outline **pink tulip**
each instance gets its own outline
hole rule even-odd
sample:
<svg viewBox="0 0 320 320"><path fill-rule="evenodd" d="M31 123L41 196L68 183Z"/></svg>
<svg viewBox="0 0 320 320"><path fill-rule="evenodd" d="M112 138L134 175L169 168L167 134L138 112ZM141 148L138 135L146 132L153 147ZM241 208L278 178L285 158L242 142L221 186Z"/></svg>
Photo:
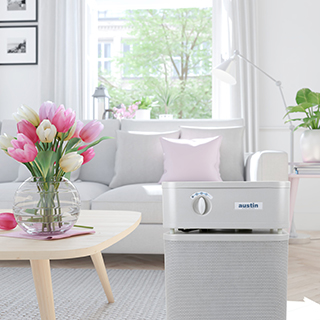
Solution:
<svg viewBox="0 0 320 320"><path fill-rule="evenodd" d="M81 153L81 156L83 156L83 161L82 165L90 161L95 155L95 153L93 147L89 147L91 148L88 148L85 152ZM87 146L82 146L77 149L79 150L83 149Z"/></svg>
<svg viewBox="0 0 320 320"><path fill-rule="evenodd" d="M4 213L0 213L0 229L6 230L10 230L15 228L17 225L17 223L13 214L14 213L5 212Z"/></svg>
<svg viewBox="0 0 320 320"><path fill-rule="evenodd" d="M51 123L55 126L58 132L66 133L73 125L75 121L75 112L70 108L66 110L64 106L60 105L52 119Z"/></svg>
<svg viewBox="0 0 320 320"><path fill-rule="evenodd" d="M73 138L80 138L79 134L84 125L82 121L78 120L77 119L76 128L74 133L72 137Z"/></svg>
<svg viewBox="0 0 320 320"><path fill-rule="evenodd" d="M97 138L104 127L101 122L100 122L96 120L92 120L82 128L79 135L82 140L86 143L89 143L93 141Z"/></svg>
<svg viewBox="0 0 320 320"><path fill-rule="evenodd" d="M38 152L35 146L31 140L26 136L22 133L18 133L17 136L17 140L12 140L11 143L13 147L8 147L7 151L11 157L18 161L23 163L35 161L34 160L36 157Z"/></svg>
<svg viewBox="0 0 320 320"><path fill-rule="evenodd" d="M39 140L39 138L36 132L36 128L33 124L28 121L24 119L20 121L17 124L18 133L22 133L26 136L34 143L38 142Z"/></svg>
<svg viewBox="0 0 320 320"><path fill-rule="evenodd" d="M39 110L39 112L40 124L43 120L48 119L51 123L52 121L52 119L55 114L57 110L57 109L56 105L53 102L49 101L45 101L41 106Z"/></svg>

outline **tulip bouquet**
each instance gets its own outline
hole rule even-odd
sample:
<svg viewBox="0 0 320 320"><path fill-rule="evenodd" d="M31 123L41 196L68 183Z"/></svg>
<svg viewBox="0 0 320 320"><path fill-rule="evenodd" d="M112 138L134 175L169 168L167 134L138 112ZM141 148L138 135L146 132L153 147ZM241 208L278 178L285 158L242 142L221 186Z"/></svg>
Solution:
<svg viewBox="0 0 320 320"><path fill-rule="evenodd" d="M76 115L72 109L67 109L61 104L58 108L53 102L47 101L42 104L39 110L39 114L29 107L21 106L15 114L13 115L17 122L17 136L15 137L6 134L0 135L0 146L4 152L19 162L24 164L30 172L32 181L36 182L40 197L39 201L33 209L28 209L23 213L29 216L27 221L37 222L42 224L42 231L54 231L62 225L61 221L61 211L58 191L61 182L64 177L69 178L71 172L76 170L82 165L91 160L96 155L92 147L110 137L102 137L96 141L104 126L99 122L94 120L85 125L80 121L75 121Z"/></svg>

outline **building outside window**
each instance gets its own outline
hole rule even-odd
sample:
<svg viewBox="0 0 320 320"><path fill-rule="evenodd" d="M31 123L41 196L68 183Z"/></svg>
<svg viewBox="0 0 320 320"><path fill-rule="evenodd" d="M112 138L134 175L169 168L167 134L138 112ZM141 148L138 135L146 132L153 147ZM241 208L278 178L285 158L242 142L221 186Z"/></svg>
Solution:
<svg viewBox="0 0 320 320"><path fill-rule="evenodd" d="M100 41L98 44L98 70L104 72L108 74L110 74L112 70L111 69L111 49L112 47L110 42Z"/></svg>

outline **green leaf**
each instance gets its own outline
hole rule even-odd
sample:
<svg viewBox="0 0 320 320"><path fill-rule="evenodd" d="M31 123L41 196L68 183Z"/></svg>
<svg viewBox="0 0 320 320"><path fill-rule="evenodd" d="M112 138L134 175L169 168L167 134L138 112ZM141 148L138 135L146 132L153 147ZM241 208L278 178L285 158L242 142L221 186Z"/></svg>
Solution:
<svg viewBox="0 0 320 320"><path fill-rule="evenodd" d="M313 103L315 105L319 105L320 103L320 93L312 92L310 92L307 97L308 102Z"/></svg>
<svg viewBox="0 0 320 320"><path fill-rule="evenodd" d="M302 118L298 118L294 119L289 119L284 122L287 123L295 121L302 121Z"/></svg>
<svg viewBox="0 0 320 320"><path fill-rule="evenodd" d="M297 105L299 106L291 106L287 107L288 112L287 113L285 116L290 113L301 112L305 112L305 108L301 105Z"/></svg>
<svg viewBox="0 0 320 320"><path fill-rule="evenodd" d="M297 92L296 99L297 104L300 104L304 102L308 102L308 95L311 91L311 90L307 88L304 88L302 89Z"/></svg>
<svg viewBox="0 0 320 320"><path fill-rule="evenodd" d="M108 139L113 139L115 138L111 137L104 136L97 140L86 146L87 147L80 150L77 149L79 148L75 148L71 149L67 152L66 153L74 152L78 152L76 153L81 154L87 150L91 147L92 147L98 144L102 141Z"/></svg>
<svg viewBox="0 0 320 320"><path fill-rule="evenodd" d="M69 181L70 180L71 174L71 172L66 172L68 173L65 173L64 177L65 175L65 179L66 177Z"/></svg>
<svg viewBox="0 0 320 320"><path fill-rule="evenodd" d="M56 160L57 156L56 152L55 152L51 150L46 150L48 151L42 151L38 152L38 154L35 160L35 161L39 166L44 177L47 177L53 174L53 165Z"/></svg>
<svg viewBox="0 0 320 320"><path fill-rule="evenodd" d="M299 128L309 128L308 125L307 125L303 123L299 124L299 125L295 127L294 131L295 131Z"/></svg>
<svg viewBox="0 0 320 320"><path fill-rule="evenodd" d="M69 140L66 147L66 153L68 153L68 149L69 150L80 141L82 140L79 138L73 138Z"/></svg>
<svg viewBox="0 0 320 320"><path fill-rule="evenodd" d="M305 112L306 109L312 108L316 105L314 103L308 102L303 102L298 105L303 108Z"/></svg>

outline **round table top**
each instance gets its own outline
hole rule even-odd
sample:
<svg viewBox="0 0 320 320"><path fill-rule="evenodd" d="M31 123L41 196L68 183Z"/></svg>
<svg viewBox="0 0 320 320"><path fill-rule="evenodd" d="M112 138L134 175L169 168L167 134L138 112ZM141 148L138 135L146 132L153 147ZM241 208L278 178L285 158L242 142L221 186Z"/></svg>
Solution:
<svg viewBox="0 0 320 320"><path fill-rule="evenodd" d="M88 256L99 252L121 240L137 228L141 220L141 213L132 211L87 210L81 210L77 225L93 226L95 233L91 234L81 235L63 239L53 240L37 240L20 238L6 237L0 236L0 260L30 260L53 259L64 259ZM13 230L8 231L0 230L0 234L13 232ZM0 212L12 212L12 210L0 210Z"/></svg>

